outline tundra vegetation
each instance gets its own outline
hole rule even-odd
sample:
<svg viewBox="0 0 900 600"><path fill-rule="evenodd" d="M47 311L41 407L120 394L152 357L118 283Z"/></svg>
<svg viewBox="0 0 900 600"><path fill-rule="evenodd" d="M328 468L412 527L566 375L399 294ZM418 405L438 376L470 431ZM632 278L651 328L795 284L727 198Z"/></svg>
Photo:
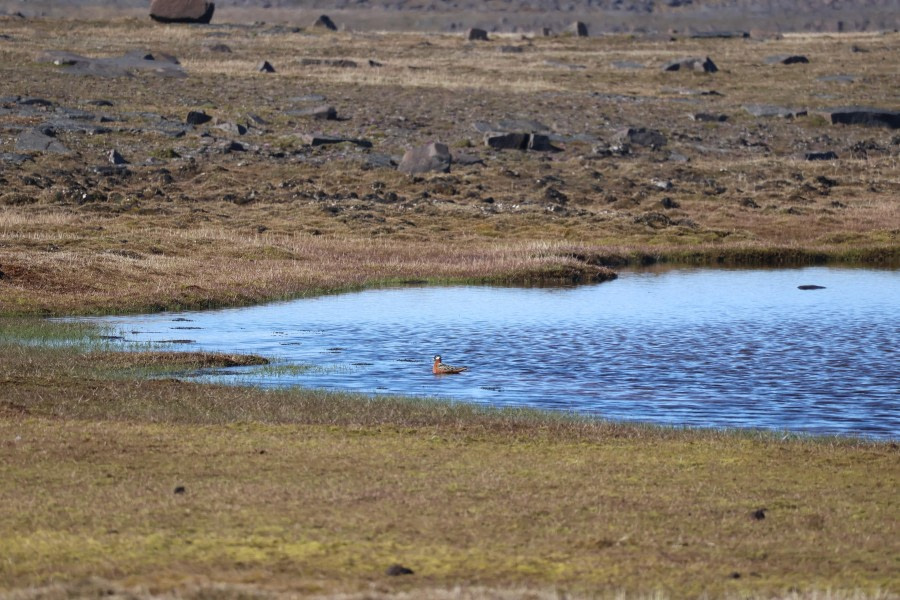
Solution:
<svg viewBox="0 0 900 600"><path fill-rule="evenodd" d="M900 222L899 134L889 126L832 125L829 110L840 105L896 109L898 33L808 34L730 39L617 35L599 37L491 35L485 43L450 34L333 32L268 25L163 26L136 19L97 21L1 17L0 22L0 476L0 594L18 599L99 596L433 598L612 597L893 598L900 594L899 467L897 443L739 431L688 430L609 422L563 414L297 390L274 391L193 383L185 374L199 368L265 363L266 357L116 351L95 327L40 317L227 306L411 281L537 284L602 281L621 268L657 263L712 265L794 265L826 262L897 266ZM407 175L394 168L406 150L435 141L451 149L450 171ZM540 136L551 149L503 150L484 145L487 131ZM716 73L663 71L663 65L692 56L713 58ZM775 55L806 55L809 63L767 61ZM212 117L207 123L187 124L190 111ZM387 575L399 563L414 573Z"/></svg>

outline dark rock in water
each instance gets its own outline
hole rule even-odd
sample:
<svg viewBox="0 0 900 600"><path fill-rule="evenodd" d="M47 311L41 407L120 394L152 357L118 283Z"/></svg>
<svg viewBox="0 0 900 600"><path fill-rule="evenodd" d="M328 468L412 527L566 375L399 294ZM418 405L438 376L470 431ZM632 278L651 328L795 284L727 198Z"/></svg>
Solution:
<svg viewBox="0 0 900 600"><path fill-rule="evenodd" d="M47 127L39 127L26 130L20 133L16 140L15 149L21 152L39 152L61 154L65 154L69 153L69 149L56 139L54 129Z"/></svg>
<svg viewBox="0 0 900 600"><path fill-rule="evenodd" d="M290 116L309 117L318 120L337 120L337 113L334 107L326 105L321 105L303 109L298 109L286 111L286 114Z"/></svg>
<svg viewBox="0 0 900 600"><path fill-rule="evenodd" d="M825 152L809 152L804 155L805 160L810 161L814 161L837 160L839 156L833 151L827 151Z"/></svg>
<svg viewBox="0 0 900 600"><path fill-rule="evenodd" d="M303 134L300 137L304 144L311 146L317 146L344 143L350 143L365 148L372 148L372 142L362 139L358 139L318 134Z"/></svg>
<svg viewBox="0 0 900 600"><path fill-rule="evenodd" d="M215 7L215 3L204 0L152 0L150 8L150 16L153 20L164 23L199 23L206 24L210 23Z"/></svg>
<svg viewBox="0 0 900 600"><path fill-rule="evenodd" d="M620 131L618 137L619 141L634 145L656 149L664 147L667 143L667 139L662 133L657 130L642 128L629 128Z"/></svg>
<svg viewBox="0 0 900 600"><path fill-rule="evenodd" d="M586 24L580 21L576 21L569 26L568 31L572 34L577 37L588 37L588 28Z"/></svg>
<svg viewBox="0 0 900 600"><path fill-rule="evenodd" d="M114 165L126 165L130 163L116 150L114 149L109 152L108 157L109 162Z"/></svg>
<svg viewBox="0 0 900 600"><path fill-rule="evenodd" d="M270 73L274 73L275 71L274 67L267 61L264 60L257 64L255 70L258 72Z"/></svg>
<svg viewBox="0 0 900 600"><path fill-rule="evenodd" d="M800 285L797 289L804 290L813 290L826 289L825 286L813 285Z"/></svg>
<svg viewBox="0 0 900 600"><path fill-rule="evenodd" d="M844 107L840 108L829 109L823 112L829 116L832 124L845 124L886 127L894 129L900 128L900 111L894 111L875 108L863 107Z"/></svg>
<svg viewBox="0 0 900 600"><path fill-rule="evenodd" d="M388 576L395 576L410 575L415 574L413 570L409 568L399 564L393 564L387 568L385 572Z"/></svg>
<svg viewBox="0 0 900 600"><path fill-rule="evenodd" d="M337 26L328 15L323 14L318 17L312 26L316 28L327 29L325 30L335 31L337 30Z"/></svg>
<svg viewBox="0 0 900 600"><path fill-rule="evenodd" d="M697 113L690 115L692 120L700 122L724 122L728 120L728 116L723 114L700 113Z"/></svg>
<svg viewBox="0 0 900 600"><path fill-rule="evenodd" d="M430 143L425 145L407 150L398 166L399 171L409 174L413 174L431 172L437 172L446 173L450 171L452 159L447 145L440 143Z"/></svg>
<svg viewBox="0 0 900 600"><path fill-rule="evenodd" d="M777 55L773 56L770 56L765 59L766 64L782 64L786 65L797 64L805 64L809 63L809 59L805 56L801 55Z"/></svg>
<svg viewBox="0 0 900 600"><path fill-rule="evenodd" d="M467 39L470 41L488 41L488 33L484 29L476 28L470 28L467 33Z"/></svg>
<svg viewBox="0 0 900 600"><path fill-rule="evenodd" d="M808 115L807 110L803 109L794 109L770 105L743 105L745 111L756 117L768 117L791 118Z"/></svg>
<svg viewBox="0 0 900 600"><path fill-rule="evenodd" d="M750 33L746 31L739 30L735 31L713 31L699 32L695 33L690 36L693 39L745 39L750 37Z"/></svg>
<svg viewBox="0 0 900 600"><path fill-rule="evenodd" d="M664 65L663 70L672 72L677 71L690 71L708 73L716 73L719 69L709 57L704 58L692 57L668 63Z"/></svg>
<svg viewBox="0 0 900 600"><path fill-rule="evenodd" d="M208 115L202 111L190 111L185 119L185 123L191 125L201 125L206 123L212 120L212 117Z"/></svg>

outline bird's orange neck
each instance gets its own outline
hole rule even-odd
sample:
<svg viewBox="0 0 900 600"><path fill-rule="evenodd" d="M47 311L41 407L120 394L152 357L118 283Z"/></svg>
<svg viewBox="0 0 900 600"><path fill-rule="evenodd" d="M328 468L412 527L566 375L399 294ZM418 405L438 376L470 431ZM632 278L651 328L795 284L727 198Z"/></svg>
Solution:
<svg viewBox="0 0 900 600"><path fill-rule="evenodd" d="M434 363L433 364L433 373L438 373L439 371L439 367L441 363L441 359L435 359Z"/></svg>

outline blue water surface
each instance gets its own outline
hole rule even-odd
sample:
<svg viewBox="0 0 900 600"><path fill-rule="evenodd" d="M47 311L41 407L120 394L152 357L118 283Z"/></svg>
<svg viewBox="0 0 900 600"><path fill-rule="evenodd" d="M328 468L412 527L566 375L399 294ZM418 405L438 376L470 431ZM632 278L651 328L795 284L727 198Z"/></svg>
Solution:
<svg viewBox="0 0 900 600"><path fill-rule="evenodd" d="M900 271L816 267L778 270L671 270L660 272L623 272L616 281L574 288L412 287L373 290L238 309L106 318L131 342L192 341L168 345L172 349L255 353L276 359L278 365L310 365L308 370L272 368L230 370L206 378L265 386L295 385L378 394L430 396L502 406L526 406L584 413L613 419L677 425L754 428L886 438L900 438ZM431 370L432 355L441 353L446 363L467 365L471 370L459 376L433 376ZM799 290L803 284L818 284L826 289Z"/></svg>

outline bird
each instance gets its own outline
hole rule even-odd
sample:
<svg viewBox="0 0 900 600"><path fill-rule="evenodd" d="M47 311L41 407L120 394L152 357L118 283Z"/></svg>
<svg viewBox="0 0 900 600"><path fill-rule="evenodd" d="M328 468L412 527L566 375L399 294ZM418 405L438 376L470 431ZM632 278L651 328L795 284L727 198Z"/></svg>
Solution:
<svg viewBox="0 0 900 600"><path fill-rule="evenodd" d="M459 374L469 369L464 366L460 367L443 364L440 355L434 355L433 374Z"/></svg>

